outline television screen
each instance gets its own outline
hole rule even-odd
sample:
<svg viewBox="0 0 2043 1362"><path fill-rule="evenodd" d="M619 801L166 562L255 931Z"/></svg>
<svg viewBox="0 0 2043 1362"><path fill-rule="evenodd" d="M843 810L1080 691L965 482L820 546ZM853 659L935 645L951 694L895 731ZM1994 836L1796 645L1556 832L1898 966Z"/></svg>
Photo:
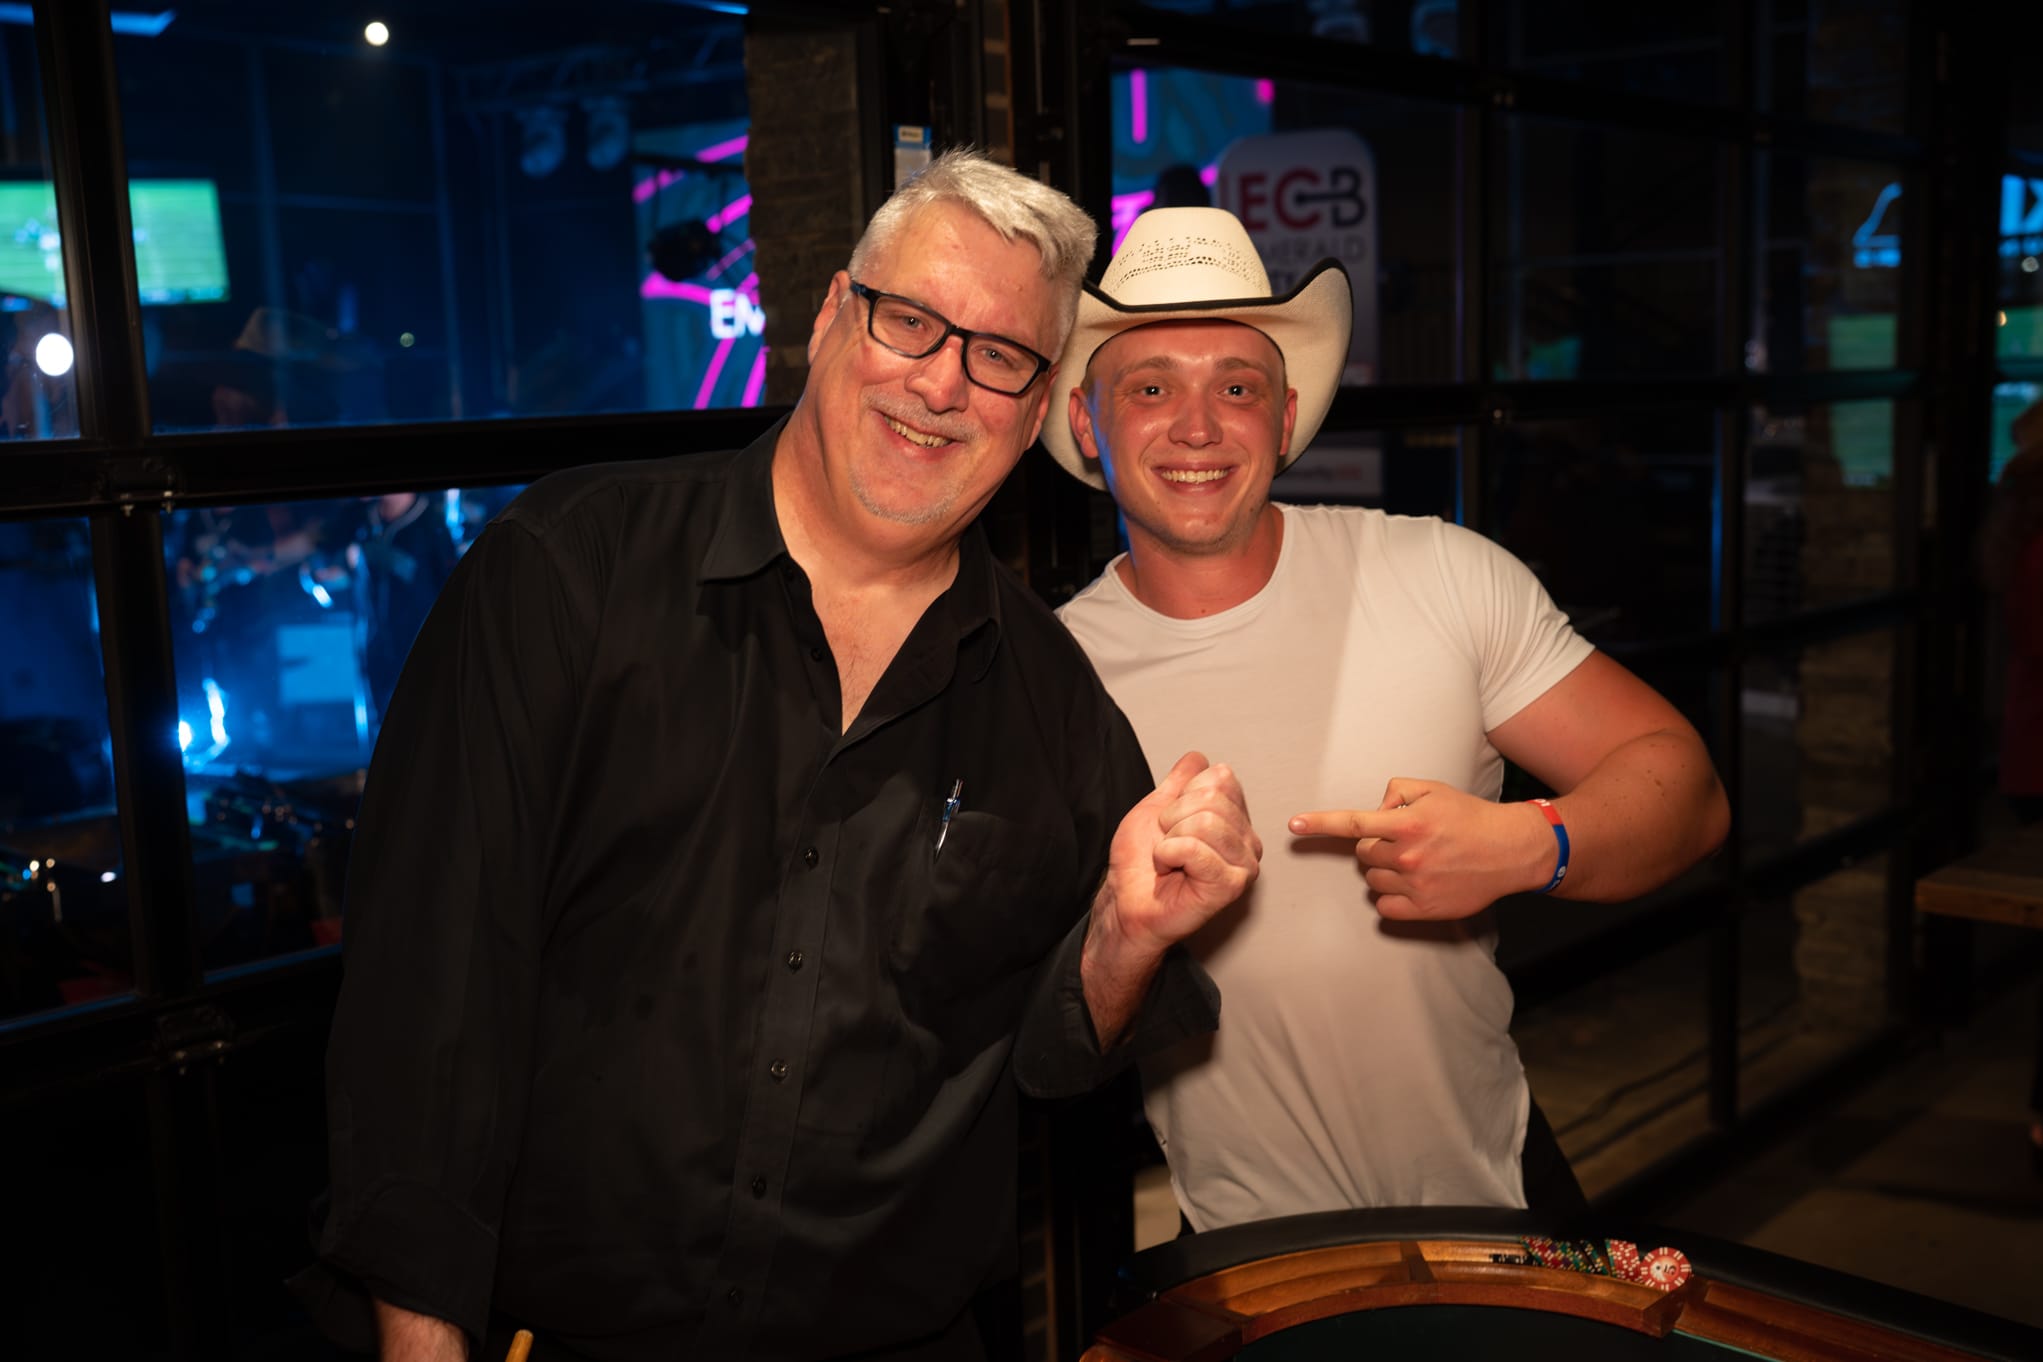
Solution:
<svg viewBox="0 0 2043 1362"><path fill-rule="evenodd" d="M216 186L209 180L143 180L130 183L130 202L140 300L144 305L223 300L228 297L228 278ZM54 189L49 182L0 182L0 293L62 306L65 300Z"/></svg>

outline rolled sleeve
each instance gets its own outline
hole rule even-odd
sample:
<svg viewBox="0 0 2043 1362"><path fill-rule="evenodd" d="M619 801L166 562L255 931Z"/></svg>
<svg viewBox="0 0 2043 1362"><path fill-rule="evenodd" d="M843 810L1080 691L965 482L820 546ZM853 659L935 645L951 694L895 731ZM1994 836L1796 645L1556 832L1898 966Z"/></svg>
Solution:
<svg viewBox="0 0 2043 1362"><path fill-rule="evenodd" d="M1116 1046L1102 1053L1083 988L1080 966L1089 917L1080 920L1062 941L1041 975L1018 1034L1015 1067L1017 1081L1027 1096L1050 1099L1077 1096L1103 1085L1137 1060L1196 1035L1216 1030L1220 1011L1220 992L1208 973L1180 947L1173 947L1166 955L1136 1015Z"/></svg>

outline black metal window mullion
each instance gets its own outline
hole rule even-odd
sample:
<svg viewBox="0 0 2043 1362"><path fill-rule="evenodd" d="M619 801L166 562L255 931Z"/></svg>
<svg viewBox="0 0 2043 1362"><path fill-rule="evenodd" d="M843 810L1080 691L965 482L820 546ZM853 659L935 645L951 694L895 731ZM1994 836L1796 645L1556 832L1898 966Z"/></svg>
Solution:
<svg viewBox="0 0 2043 1362"><path fill-rule="evenodd" d="M1722 780L1734 799L1743 788L1742 668L1744 611L1744 516L1750 419L1741 384L1733 404L1718 410L1713 628L1730 639L1729 659L1717 668L1715 754ZM1717 371L1742 378L1747 368L1747 342L1760 320L1753 285L1763 233L1752 206L1764 200L1757 187L1764 163L1750 141L1732 141L1720 150L1720 192L1716 228L1719 250ZM1743 910L1746 904L1740 841L1734 832L1721 854L1730 893L1719 904L1711 940L1707 1000L1707 1101L1711 1126L1724 1131L1738 1124L1741 1069L1739 1053ZM1733 110L1755 110L1759 101L1754 75L1760 41L1756 0L1741 0L1731 8L1724 40L1726 101Z"/></svg>
<svg viewBox="0 0 2043 1362"><path fill-rule="evenodd" d="M148 427L145 369L117 78L114 70L108 0L35 0L33 17L44 96L53 183L63 237L62 263L69 304L81 433L122 451L136 449Z"/></svg>
<svg viewBox="0 0 2043 1362"><path fill-rule="evenodd" d="M1490 320L1492 283L1488 268L1492 251L1489 182L1502 151L1502 115L1494 101L1463 108L1457 116L1457 146L1460 158L1459 201L1457 205L1460 330L1459 378L1470 392L1485 381L1495 340ZM1484 479L1496 448L1491 422L1479 421L1464 430L1459 442L1455 487L1455 520L1464 526L1481 532ZM1491 31L1493 0L1472 0L1462 11L1460 37L1463 60L1484 61Z"/></svg>

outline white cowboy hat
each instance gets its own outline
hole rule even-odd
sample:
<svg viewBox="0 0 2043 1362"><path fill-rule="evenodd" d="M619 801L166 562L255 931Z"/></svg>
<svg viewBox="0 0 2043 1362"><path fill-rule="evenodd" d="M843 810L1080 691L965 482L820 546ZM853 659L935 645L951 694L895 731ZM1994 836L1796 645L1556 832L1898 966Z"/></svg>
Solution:
<svg viewBox="0 0 2043 1362"><path fill-rule="evenodd" d="M1320 261L1285 296L1272 297L1266 270L1247 231L1231 213L1214 207L1157 208L1137 216L1097 287L1086 284L1071 334L1058 364L1059 386L1066 392L1080 385L1093 354L1112 337L1139 326L1178 320L1218 320L1245 323L1269 337L1285 360L1287 383L1298 392L1296 420L1289 448L1280 454L1276 471L1284 470L1313 439L1339 387L1353 323L1352 290L1345 268L1333 258ZM1097 489L1106 489L1099 463L1082 455L1058 396L1040 435L1047 449L1068 472Z"/></svg>

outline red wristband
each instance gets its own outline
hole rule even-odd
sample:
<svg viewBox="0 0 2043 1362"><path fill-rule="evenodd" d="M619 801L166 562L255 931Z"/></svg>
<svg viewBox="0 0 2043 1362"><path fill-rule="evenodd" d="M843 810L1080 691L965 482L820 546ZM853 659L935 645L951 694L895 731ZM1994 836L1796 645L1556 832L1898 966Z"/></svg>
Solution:
<svg viewBox="0 0 2043 1362"><path fill-rule="evenodd" d="M1553 827L1558 847L1557 863L1550 882L1536 892L1543 894L1550 893L1561 884L1569 867L1570 853L1570 841L1565 824L1557 807L1550 801L1544 798L1534 798L1527 801L1539 809Z"/></svg>

